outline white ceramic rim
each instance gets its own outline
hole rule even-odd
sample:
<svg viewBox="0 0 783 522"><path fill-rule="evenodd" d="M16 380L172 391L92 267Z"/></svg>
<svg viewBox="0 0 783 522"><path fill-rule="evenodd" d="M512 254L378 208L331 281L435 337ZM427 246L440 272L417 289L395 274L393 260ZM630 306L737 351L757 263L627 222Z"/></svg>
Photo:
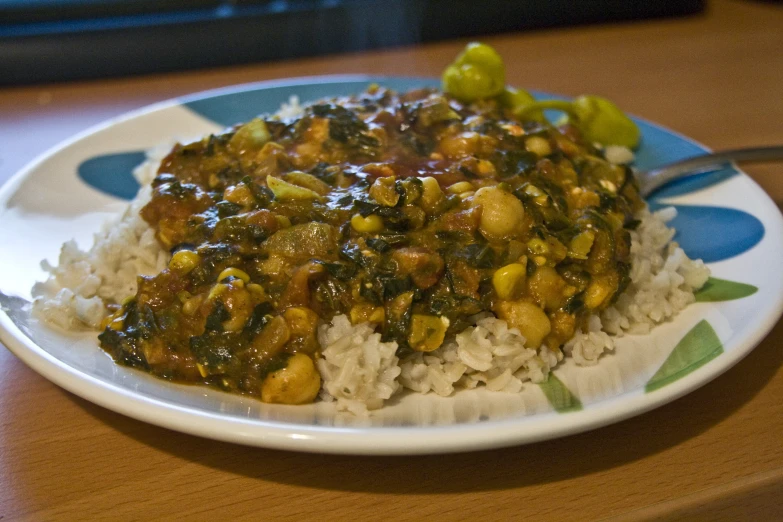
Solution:
<svg viewBox="0 0 783 522"><path fill-rule="evenodd" d="M435 454L496 448L530 443L579 433L618 422L643 413L673 401L710 382L738 363L769 333L783 312L783 293L750 334L741 339L732 339L729 343L737 345L709 363L668 385L652 392L639 395L624 394L592 404L584 410L566 414L550 413L493 421L446 426L345 428L341 427L312 427L215 414L154 399L97 379L58 360L36 344L18 328L4 311L0 315L0 339L15 355L36 372L64 389L105 408L154 425L212 439L246 445L303 452L366 455L394 455ZM176 105L188 100L261 88L302 85L316 80L320 83L367 81L379 77L364 75L336 75L275 80L220 88L157 103L108 120L82 132L43 153L10 179L0 190L0 204L5 203L15 192L20 183L46 159L85 137L121 122ZM740 171L751 184L760 205L783 221L778 208L756 182ZM702 144L656 124L650 124L706 149Z"/></svg>

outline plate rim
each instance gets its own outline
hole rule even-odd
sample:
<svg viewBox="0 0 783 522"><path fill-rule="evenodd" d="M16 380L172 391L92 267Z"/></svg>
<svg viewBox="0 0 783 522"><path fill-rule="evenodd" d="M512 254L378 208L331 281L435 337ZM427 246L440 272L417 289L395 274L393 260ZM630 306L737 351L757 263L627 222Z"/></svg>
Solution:
<svg viewBox="0 0 783 522"><path fill-rule="evenodd" d="M652 392L639 394L637 389L592 403L589 409L566 414L548 413L466 424L438 426L366 427L309 426L259 419L246 419L165 402L102 380L68 365L39 346L16 325L5 310L0 310L0 341L25 364L48 380L90 402L141 421L177 431L232 443L303 452L364 455L430 454L480 450L526 444L576 434L618 422L667 404L707 384L733 367L756 347L775 325L783 312L783 294L778 294L777 302L751 333L736 341L735 347L681 379ZM71 136L40 154L5 182L0 189L0 206L17 192L20 184L46 160L86 138L120 123L197 100L235 93L279 87L294 87L313 83L328 84L363 81L404 80L434 80L430 77L349 74L287 78L225 86L156 102L108 119ZM783 217L768 195L754 179L735 166L736 170L756 193L783 227ZM657 123L634 117L638 120L708 151L701 143ZM416 435L414 445L405 435Z"/></svg>

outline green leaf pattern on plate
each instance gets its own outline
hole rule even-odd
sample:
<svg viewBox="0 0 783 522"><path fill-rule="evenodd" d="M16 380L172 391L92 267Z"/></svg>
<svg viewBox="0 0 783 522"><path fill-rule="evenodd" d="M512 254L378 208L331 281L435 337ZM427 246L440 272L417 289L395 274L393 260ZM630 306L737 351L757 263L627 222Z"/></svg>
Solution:
<svg viewBox="0 0 783 522"><path fill-rule="evenodd" d="M710 277L704 286L694 294L697 302L713 302L733 300L743 298L751 295L757 292L758 288L752 285Z"/></svg>
<svg viewBox="0 0 783 522"><path fill-rule="evenodd" d="M557 412L562 413L574 411L578 411L582 409L582 403L576 396L572 394L562 381L556 377L553 373L550 373L547 381L538 384L552 406Z"/></svg>
<svg viewBox="0 0 783 522"><path fill-rule="evenodd" d="M723 353L723 347L721 342L711 325L706 320L702 320L689 331L675 347L664 363L648 382L645 387L645 392L650 392L661 388L694 371L719 355Z"/></svg>

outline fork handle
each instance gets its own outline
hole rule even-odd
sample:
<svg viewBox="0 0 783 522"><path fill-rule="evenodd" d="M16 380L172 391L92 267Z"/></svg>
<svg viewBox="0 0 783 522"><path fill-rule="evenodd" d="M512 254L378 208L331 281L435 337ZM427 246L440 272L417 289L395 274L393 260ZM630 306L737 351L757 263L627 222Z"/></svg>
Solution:
<svg viewBox="0 0 783 522"><path fill-rule="evenodd" d="M783 145L737 149L708 153L679 161L639 174L640 190L642 196L646 196L658 188L676 179L713 170L733 162L738 163L777 161L783 160Z"/></svg>

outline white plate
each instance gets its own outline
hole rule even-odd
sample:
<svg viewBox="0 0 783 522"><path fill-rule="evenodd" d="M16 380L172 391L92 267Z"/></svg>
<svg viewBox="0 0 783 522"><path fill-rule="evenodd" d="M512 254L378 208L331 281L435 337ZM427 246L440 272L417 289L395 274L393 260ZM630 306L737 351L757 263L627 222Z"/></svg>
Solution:
<svg viewBox="0 0 783 522"><path fill-rule="evenodd" d="M103 221L121 212L126 202L112 193L128 195L134 188L128 177L128 167L141 158L141 152L161 142L198 136L275 109L292 94L306 100L358 92L374 81L400 90L433 84L431 79L351 77L310 78L235 87L158 104L106 123L77 136L40 157L0 189L0 244L4 245L0 266L0 340L25 363L58 385L96 404L147 422L188 433L243 444L311 452L363 454L407 454L464 451L526 443L571 434L612 423L665 404L697 388L732 367L767 334L783 310L783 278L779 270L783 251L783 220L773 201L749 178L731 168L665 189L654 197L650 206L678 205L678 239L691 257L705 257L715 277L744 283L721 288L731 300L692 304L671 323L664 324L646 336L628 336L618 341L616 352L604 357L598 366L578 369L570 361L557 368L547 385L527 384L520 394L491 393L484 390L463 391L450 398L406 394L366 419L335 413L330 403L301 406L266 405L255 400L200 387L172 384L115 364L97 345L95 333L69 334L51 330L30 317L25 307L32 285L46 276L37 263L44 258L55 262L61 243L73 238L86 249ZM637 155L639 167L645 168L702 152L702 146L642 120L643 144ZM106 178L97 172L113 172Z"/></svg>

